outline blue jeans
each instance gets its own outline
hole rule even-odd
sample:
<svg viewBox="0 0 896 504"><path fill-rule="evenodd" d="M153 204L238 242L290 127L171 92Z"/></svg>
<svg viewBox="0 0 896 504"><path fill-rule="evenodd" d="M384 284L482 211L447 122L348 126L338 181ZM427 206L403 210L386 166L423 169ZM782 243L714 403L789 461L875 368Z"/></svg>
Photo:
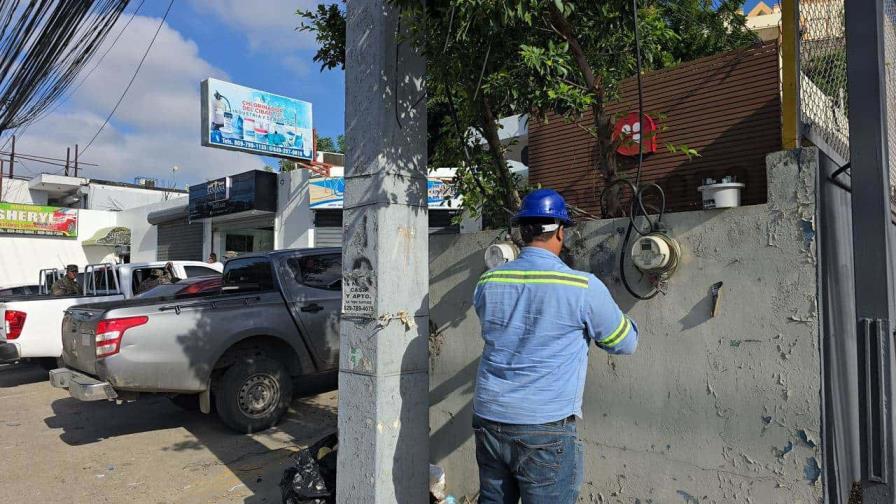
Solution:
<svg viewBox="0 0 896 504"><path fill-rule="evenodd" d="M571 504L576 502L583 481L584 459L583 447L577 436L575 418L539 425L515 425L493 422L474 415L473 424L480 481L479 504L515 504L522 500L522 504Z"/></svg>

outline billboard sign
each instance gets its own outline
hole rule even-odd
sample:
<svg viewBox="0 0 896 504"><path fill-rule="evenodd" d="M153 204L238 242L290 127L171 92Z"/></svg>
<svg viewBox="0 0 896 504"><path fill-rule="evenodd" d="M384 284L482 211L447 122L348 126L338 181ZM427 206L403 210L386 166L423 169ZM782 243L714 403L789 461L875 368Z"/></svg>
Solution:
<svg viewBox="0 0 896 504"><path fill-rule="evenodd" d="M219 80L209 78L201 83L202 145L265 155L301 160L313 159L314 146L311 103L281 96Z"/></svg>
<svg viewBox="0 0 896 504"><path fill-rule="evenodd" d="M343 203L345 186L344 177L329 177L327 178L315 178L310 180L310 208L315 209L342 209ZM427 182L428 198L428 209L456 209L460 207L460 200L456 193L451 179L429 178Z"/></svg>
<svg viewBox="0 0 896 504"><path fill-rule="evenodd" d="M21 204L0 203L0 233L9 234L52 236L68 238L76 238L78 234L78 209Z"/></svg>

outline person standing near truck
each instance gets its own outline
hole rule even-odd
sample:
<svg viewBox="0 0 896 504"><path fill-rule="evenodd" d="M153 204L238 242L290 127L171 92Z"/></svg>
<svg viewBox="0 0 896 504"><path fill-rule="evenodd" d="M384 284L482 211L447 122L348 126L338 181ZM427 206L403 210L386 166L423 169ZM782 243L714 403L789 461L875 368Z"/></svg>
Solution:
<svg viewBox="0 0 896 504"><path fill-rule="evenodd" d="M53 296L72 296L81 295L82 291L80 284L77 281L77 276L79 269L77 265L71 264L65 267L66 272L65 275L54 282L51 288L51 292Z"/></svg>
<svg viewBox="0 0 896 504"><path fill-rule="evenodd" d="M206 261L206 263L223 267L223 263L221 263L218 259L217 254L213 252L211 252L208 257Z"/></svg>
<svg viewBox="0 0 896 504"><path fill-rule="evenodd" d="M590 341L611 354L632 354L638 343L638 328L619 308L603 283L592 274L571 269L560 258L565 236L565 229L573 225L562 196L551 189L539 189L526 196L514 220L526 245L518 259L482 274L474 294L474 305L480 321L484 348L478 371L473 406L473 423L480 480L479 504L544 503L571 504L576 502L584 474L584 449L577 435L576 421L581 415Z"/></svg>

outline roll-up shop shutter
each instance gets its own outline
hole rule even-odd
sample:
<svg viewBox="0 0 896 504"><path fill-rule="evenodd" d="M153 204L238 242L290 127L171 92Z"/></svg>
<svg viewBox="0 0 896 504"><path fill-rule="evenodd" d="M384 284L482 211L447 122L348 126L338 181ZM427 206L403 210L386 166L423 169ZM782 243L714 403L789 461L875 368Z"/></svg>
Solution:
<svg viewBox="0 0 896 504"><path fill-rule="evenodd" d="M314 213L314 225L315 229L314 240L315 247L341 247L343 239L342 216L342 209L328 209L326 210L316 210Z"/></svg>
<svg viewBox="0 0 896 504"><path fill-rule="evenodd" d="M316 210L314 219L315 233L315 247L340 247L343 241L342 210L336 209ZM460 232L460 225L451 221L459 212L458 210L429 210L429 234L455 234Z"/></svg>
<svg viewBox="0 0 896 504"><path fill-rule="evenodd" d="M199 261L203 260L203 223L189 223L186 218L165 222L159 223L157 231L158 260L194 260Z"/></svg>

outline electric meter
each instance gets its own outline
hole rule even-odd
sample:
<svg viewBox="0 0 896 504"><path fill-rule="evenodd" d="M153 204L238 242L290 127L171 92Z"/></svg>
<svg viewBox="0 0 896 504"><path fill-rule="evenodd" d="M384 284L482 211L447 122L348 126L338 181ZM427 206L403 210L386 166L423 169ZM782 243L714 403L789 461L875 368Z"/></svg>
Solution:
<svg viewBox="0 0 896 504"><path fill-rule="evenodd" d="M675 240L662 233L653 233L635 240L631 252L633 265L641 271L664 273L672 272L677 265L680 254L679 246Z"/></svg>
<svg viewBox="0 0 896 504"><path fill-rule="evenodd" d="M518 249L513 243L500 243L490 245L485 252L485 262L488 268L489 269L493 269L516 259L520 253Z"/></svg>

